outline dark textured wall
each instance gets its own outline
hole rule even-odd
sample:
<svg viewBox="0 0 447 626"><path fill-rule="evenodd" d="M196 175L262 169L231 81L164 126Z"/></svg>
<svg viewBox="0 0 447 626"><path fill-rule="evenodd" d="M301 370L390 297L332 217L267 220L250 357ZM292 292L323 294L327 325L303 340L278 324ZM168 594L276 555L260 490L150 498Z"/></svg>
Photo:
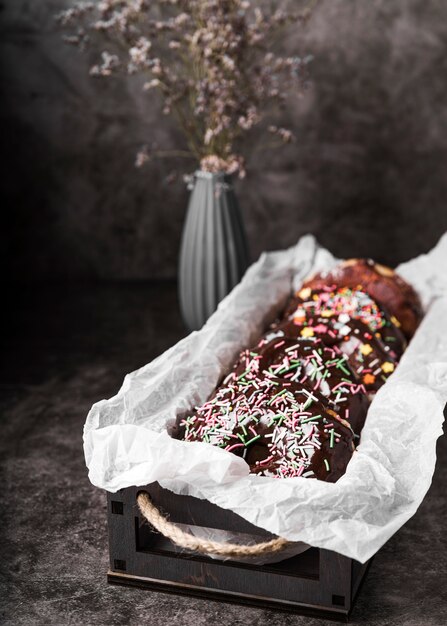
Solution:
<svg viewBox="0 0 447 626"><path fill-rule="evenodd" d="M339 256L370 255L392 264L429 249L447 228L447 4L442 0L323 0L305 31L292 32L285 42L286 50L313 54L312 86L303 99L292 102L282 121L291 123L299 140L282 151L261 153L256 135L250 140L249 175L237 185L254 259L261 251L292 245L302 233L311 231ZM165 180L172 167L181 168L183 163L159 161L140 171L134 168L134 154L139 145L148 139L172 149L182 141L169 119L161 116L158 99L141 93L138 83L125 78L101 81L88 77L89 59L63 43L51 16L69 0L4 0L1 4L2 106L2 149L6 158L1 177L2 226L1 230L2 276L25 279L82 278L135 279L173 277L176 273L178 249L188 194L182 183L171 185Z"/></svg>

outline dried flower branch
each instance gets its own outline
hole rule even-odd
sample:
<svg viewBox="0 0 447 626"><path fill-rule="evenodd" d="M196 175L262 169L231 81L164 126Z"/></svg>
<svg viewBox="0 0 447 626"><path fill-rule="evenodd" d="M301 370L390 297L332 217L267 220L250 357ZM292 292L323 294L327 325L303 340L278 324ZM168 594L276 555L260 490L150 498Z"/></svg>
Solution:
<svg viewBox="0 0 447 626"><path fill-rule="evenodd" d="M65 38L69 42L84 47L100 36L106 37L110 45L101 52L100 61L89 70L92 76L108 77L118 71L149 76L143 90L159 89L163 99L163 112L175 117L186 138L188 151L180 151L183 156L195 156L203 170L234 172L244 175L244 161L240 151L241 137L262 121L270 104L283 105L290 89L301 93L305 78L305 68L311 57L283 57L269 50L273 37L280 29L306 21L316 0L311 0L304 9L294 12L278 9L267 12L247 0L99 0L95 2L77 2L56 17L60 25L67 28L77 27L77 31ZM291 130L270 125L267 129L285 144L294 140ZM146 146L137 157L137 165L143 165L151 156Z"/></svg>

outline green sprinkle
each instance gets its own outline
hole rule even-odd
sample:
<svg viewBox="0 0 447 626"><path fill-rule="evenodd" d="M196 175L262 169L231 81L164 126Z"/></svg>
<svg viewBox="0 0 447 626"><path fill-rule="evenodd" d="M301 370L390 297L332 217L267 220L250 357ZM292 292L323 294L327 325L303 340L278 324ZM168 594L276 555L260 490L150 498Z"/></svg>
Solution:
<svg viewBox="0 0 447 626"><path fill-rule="evenodd" d="M278 397L286 393L287 393L288 390L286 389L282 389L281 391L274 395L268 403L268 405L271 405L277 397Z"/></svg>
<svg viewBox="0 0 447 626"><path fill-rule="evenodd" d="M319 419L323 416L321 415L315 415L317 416L312 416L301 420L301 423L305 423L311 421Z"/></svg>
<svg viewBox="0 0 447 626"><path fill-rule="evenodd" d="M247 374L250 372L250 367L246 369L238 378L238 380L239 380L243 379L246 375Z"/></svg>
<svg viewBox="0 0 447 626"><path fill-rule="evenodd" d="M331 429L330 434L330 448L333 448L334 446L334 438L335 432L334 434L334 429Z"/></svg>
<svg viewBox="0 0 447 626"><path fill-rule="evenodd" d="M340 359L337 363L336 367L338 368L336 369L341 369L348 377L350 374L349 370L346 369L343 364L344 359Z"/></svg>
<svg viewBox="0 0 447 626"><path fill-rule="evenodd" d="M261 435L257 435L247 442L244 444L247 446L249 445L261 437Z"/></svg>
<svg viewBox="0 0 447 626"><path fill-rule="evenodd" d="M329 366L334 364L338 362L338 359L332 359L334 360L327 361L326 364L327 365Z"/></svg>
<svg viewBox="0 0 447 626"><path fill-rule="evenodd" d="M304 411L305 410L312 404L313 400L311 397L308 397L308 398L303 407Z"/></svg>
<svg viewBox="0 0 447 626"><path fill-rule="evenodd" d="M330 470L329 461L328 463L327 459L324 459L324 463L327 471L329 472Z"/></svg>
<svg viewBox="0 0 447 626"><path fill-rule="evenodd" d="M282 374L298 368L301 366L301 362L300 360L296 362L294 362L288 367L285 366L285 367L278 371L278 374Z"/></svg>
<svg viewBox="0 0 447 626"><path fill-rule="evenodd" d="M278 419L279 417L278 424L280 426L281 426L284 419L287 419L287 416L283 413L277 413L279 414L275 415L275 421L277 417Z"/></svg>
<svg viewBox="0 0 447 626"><path fill-rule="evenodd" d="M301 363L299 360L298 362L294 364L289 366L288 371L291 371L297 369L301 367Z"/></svg>

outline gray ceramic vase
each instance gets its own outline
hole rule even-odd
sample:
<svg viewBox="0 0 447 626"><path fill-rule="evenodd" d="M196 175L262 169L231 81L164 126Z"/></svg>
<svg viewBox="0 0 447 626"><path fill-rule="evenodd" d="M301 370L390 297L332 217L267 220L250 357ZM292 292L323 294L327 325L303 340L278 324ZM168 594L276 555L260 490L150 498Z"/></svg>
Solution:
<svg viewBox="0 0 447 626"><path fill-rule="evenodd" d="M248 266L249 258L246 237L238 203L233 189L231 177L223 173L212 173L197 171L194 176L181 245L179 275L179 296L182 315L185 323L189 330L200 329L222 300L240 280Z"/></svg>

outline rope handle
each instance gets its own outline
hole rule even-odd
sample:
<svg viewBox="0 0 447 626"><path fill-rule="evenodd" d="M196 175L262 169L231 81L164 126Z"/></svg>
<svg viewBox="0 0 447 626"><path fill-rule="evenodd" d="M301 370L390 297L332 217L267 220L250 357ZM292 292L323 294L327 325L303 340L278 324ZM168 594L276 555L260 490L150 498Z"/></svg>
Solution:
<svg viewBox="0 0 447 626"><path fill-rule="evenodd" d="M205 554L217 555L225 557L238 557L255 556L276 553L281 551L291 543L284 538L278 537L266 542L258 543L251 545L242 545L218 542L195 537L189 533L184 531L166 518L153 503L148 493L143 491L137 495L137 500L138 506L143 517L159 532L179 547Z"/></svg>

